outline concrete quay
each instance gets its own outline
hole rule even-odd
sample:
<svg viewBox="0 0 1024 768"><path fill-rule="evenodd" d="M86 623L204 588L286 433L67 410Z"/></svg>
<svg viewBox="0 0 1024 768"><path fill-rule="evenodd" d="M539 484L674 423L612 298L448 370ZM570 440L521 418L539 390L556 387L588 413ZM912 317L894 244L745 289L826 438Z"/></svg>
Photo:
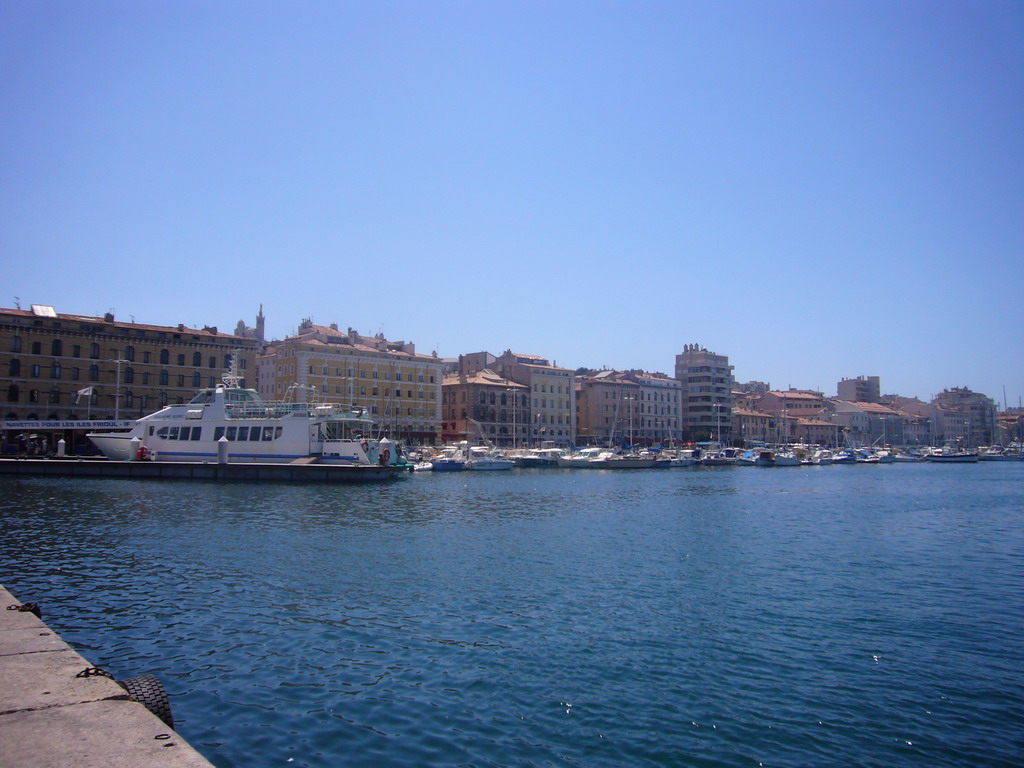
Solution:
<svg viewBox="0 0 1024 768"><path fill-rule="evenodd" d="M0 768L213 768L211 764L144 705L130 700L127 692L116 681L104 676L78 676L92 665L57 636L42 620L30 612L9 609L21 604L0 585L0 714Z"/></svg>
<svg viewBox="0 0 1024 768"><path fill-rule="evenodd" d="M400 468L391 466L337 465L312 463L240 463L129 461L111 461L104 459L58 458L33 458L25 459L1 458L0 463L0 475L97 477L114 478L180 479L230 481L314 482L345 483L385 482L396 478L404 471Z"/></svg>

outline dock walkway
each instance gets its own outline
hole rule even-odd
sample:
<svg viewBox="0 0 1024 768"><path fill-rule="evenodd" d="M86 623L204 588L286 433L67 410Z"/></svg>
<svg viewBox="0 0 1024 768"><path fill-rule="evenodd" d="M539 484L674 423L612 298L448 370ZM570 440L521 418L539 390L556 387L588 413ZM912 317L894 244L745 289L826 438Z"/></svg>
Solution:
<svg viewBox="0 0 1024 768"><path fill-rule="evenodd" d="M142 704L129 700L127 691L112 679L102 676L78 676L92 665L68 645L32 612L9 609L21 605L4 587L0 586L0 715L0 768L184 768L213 768L208 761Z"/></svg>

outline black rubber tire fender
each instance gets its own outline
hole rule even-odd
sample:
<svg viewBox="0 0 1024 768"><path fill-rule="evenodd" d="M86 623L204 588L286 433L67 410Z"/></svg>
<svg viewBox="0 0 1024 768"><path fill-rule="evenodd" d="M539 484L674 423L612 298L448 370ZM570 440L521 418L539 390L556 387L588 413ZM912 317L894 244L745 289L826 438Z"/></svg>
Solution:
<svg viewBox="0 0 1024 768"><path fill-rule="evenodd" d="M118 681L121 686L128 692L130 700L140 703L170 728L174 727L169 699L161 682L155 675L148 674L138 676Z"/></svg>

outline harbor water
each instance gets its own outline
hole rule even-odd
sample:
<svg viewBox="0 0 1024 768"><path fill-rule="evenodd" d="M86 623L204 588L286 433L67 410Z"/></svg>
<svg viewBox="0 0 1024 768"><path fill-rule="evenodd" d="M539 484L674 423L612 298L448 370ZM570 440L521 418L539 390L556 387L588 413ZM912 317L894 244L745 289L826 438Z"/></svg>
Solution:
<svg viewBox="0 0 1024 768"><path fill-rule="evenodd" d="M0 477L0 582L21 600L40 603L46 622L93 663L124 677L152 671L168 689L178 732L219 768L440 766L1020 766L1024 754L1024 461L962 465L908 464L787 468L691 468L627 471L520 470L490 473L419 473L385 485L351 486Z"/></svg>

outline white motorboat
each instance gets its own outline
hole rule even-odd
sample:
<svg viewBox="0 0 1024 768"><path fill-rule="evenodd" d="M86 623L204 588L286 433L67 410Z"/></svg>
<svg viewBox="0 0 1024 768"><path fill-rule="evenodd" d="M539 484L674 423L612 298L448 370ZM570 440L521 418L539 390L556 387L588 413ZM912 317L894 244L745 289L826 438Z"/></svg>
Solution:
<svg viewBox="0 0 1024 768"><path fill-rule="evenodd" d="M311 402L263 401L255 390L241 388L236 372L224 375L222 385L198 391L189 403L170 405L137 420L130 431L90 433L86 436L112 461L145 460L167 462L200 462L219 461L223 450L229 463L277 463L300 462L363 466L370 465L404 466L406 461L398 444L386 439L373 439L374 423L362 409L354 410L338 404L318 402L316 390L306 390Z"/></svg>
<svg viewBox="0 0 1024 768"><path fill-rule="evenodd" d="M537 449L529 449L513 456L512 459L516 466L524 468L538 468L559 467L558 459L566 455L566 450L561 448L541 448Z"/></svg>
<svg viewBox="0 0 1024 768"><path fill-rule="evenodd" d="M640 469L667 468L671 466L671 460L667 458L659 458L656 454L645 452L634 454L617 454L611 451L606 451L590 461L590 468L601 469Z"/></svg>
<svg viewBox="0 0 1024 768"><path fill-rule="evenodd" d="M562 468L591 468L591 461L599 456L607 450L597 447L588 447L566 456L559 457L557 460L558 466Z"/></svg>
<svg viewBox="0 0 1024 768"><path fill-rule="evenodd" d="M468 448L468 457L465 463L465 469L476 471L487 471L510 470L515 466L515 462L502 456L495 450L483 447L476 446Z"/></svg>

